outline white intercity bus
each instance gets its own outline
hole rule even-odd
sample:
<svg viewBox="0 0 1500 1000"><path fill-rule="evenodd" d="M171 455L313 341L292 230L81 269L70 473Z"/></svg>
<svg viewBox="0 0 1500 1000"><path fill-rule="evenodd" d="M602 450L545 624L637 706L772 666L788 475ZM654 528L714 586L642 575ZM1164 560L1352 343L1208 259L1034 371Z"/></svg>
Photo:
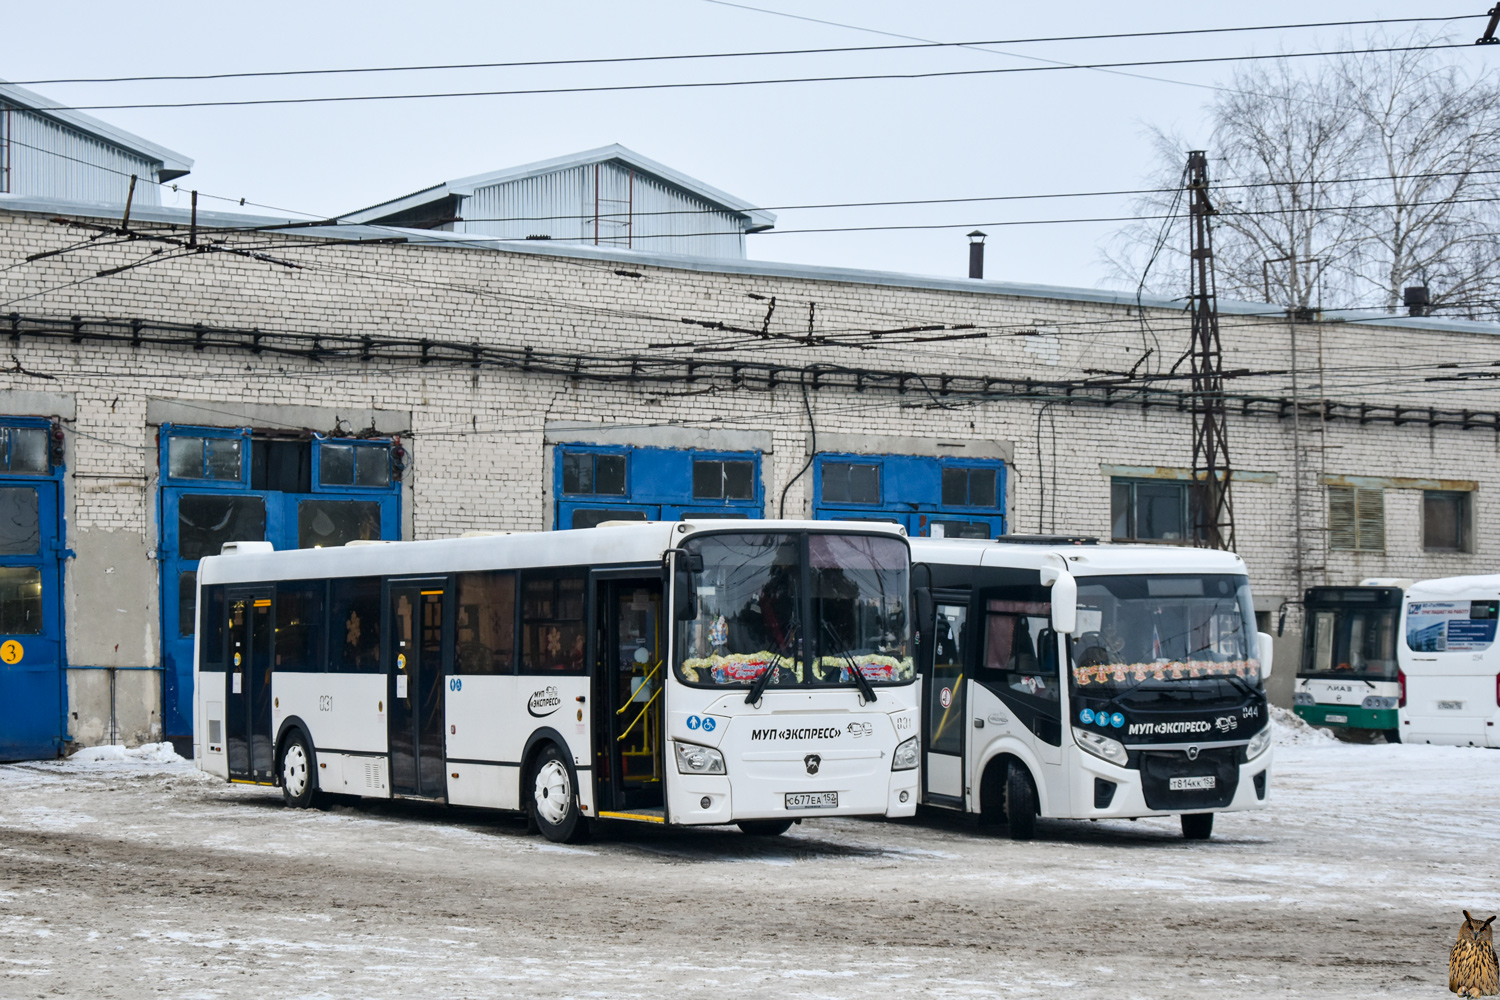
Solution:
<svg viewBox="0 0 1500 1000"><path fill-rule="evenodd" d="M1398 714L1402 742L1500 748L1500 646L1495 645L1500 621L1500 575L1475 575L1416 582L1406 589L1398 656L1401 672L1401 699Z"/></svg>
<svg viewBox="0 0 1500 1000"><path fill-rule="evenodd" d="M777 835L804 817L914 814L919 758L907 539L897 526L832 522L702 520L695 522L613 524L585 530L479 535L448 540L355 543L339 548L273 552L267 542L231 543L199 568L195 755L200 767L229 781L279 785L288 804L307 807L326 794L415 799L525 812L545 836L556 841L582 840L594 818L680 825L736 823L748 833Z"/></svg>
<svg viewBox="0 0 1500 1000"><path fill-rule="evenodd" d="M1271 762L1271 732L1263 680L1271 671L1271 637L1257 632L1245 563L1232 553L1195 548L1095 543L1093 539L1007 536L995 541L912 539L924 724L923 803L1007 822L1012 838L1030 839L1037 817L1104 819L1179 814L1185 838L1211 837L1214 813L1264 806Z"/></svg>

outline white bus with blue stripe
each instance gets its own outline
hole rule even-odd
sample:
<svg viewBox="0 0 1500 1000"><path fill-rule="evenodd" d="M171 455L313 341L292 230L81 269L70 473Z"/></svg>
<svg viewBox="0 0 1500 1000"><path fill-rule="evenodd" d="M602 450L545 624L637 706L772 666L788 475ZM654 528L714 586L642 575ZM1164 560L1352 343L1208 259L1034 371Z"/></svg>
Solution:
<svg viewBox="0 0 1500 1000"><path fill-rule="evenodd" d="M581 531L501 534L417 542L355 542L336 548L273 552L268 542L234 543L199 564L195 736L198 766L229 781L279 786L289 805L308 807L329 794L412 799L523 811L550 840L581 840L596 819L680 825L737 824L748 833L777 834L806 817L912 815L916 808L919 751L907 538L900 526L814 521L710 521L605 525Z"/></svg>

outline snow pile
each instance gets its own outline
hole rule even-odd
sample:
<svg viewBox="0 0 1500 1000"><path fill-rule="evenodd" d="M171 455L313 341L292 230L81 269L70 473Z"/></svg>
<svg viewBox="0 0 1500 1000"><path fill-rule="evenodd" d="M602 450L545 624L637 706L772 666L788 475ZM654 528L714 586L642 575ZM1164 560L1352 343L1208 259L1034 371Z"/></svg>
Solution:
<svg viewBox="0 0 1500 1000"><path fill-rule="evenodd" d="M1325 728L1313 727L1293 711L1273 705L1270 709L1274 741L1277 746L1331 744L1339 741Z"/></svg>
<svg viewBox="0 0 1500 1000"><path fill-rule="evenodd" d="M71 755L68 759L73 762L88 763L117 761L122 762L167 764L187 761L176 753L170 742L144 744L134 749L119 745L110 745L84 748Z"/></svg>

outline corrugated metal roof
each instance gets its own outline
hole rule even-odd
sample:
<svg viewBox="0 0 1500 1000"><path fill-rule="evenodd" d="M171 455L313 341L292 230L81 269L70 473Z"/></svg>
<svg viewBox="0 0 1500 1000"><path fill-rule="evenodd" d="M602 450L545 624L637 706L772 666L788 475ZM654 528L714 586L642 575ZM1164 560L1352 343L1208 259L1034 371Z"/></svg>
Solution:
<svg viewBox="0 0 1500 1000"><path fill-rule="evenodd" d="M454 180L340 216L344 220L355 223L368 222L454 195L468 197L485 188L606 162L618 162L640 173L651 175L663 182L714 207L745 218L745 231L750 232L773 228L776 214L761 210L738 198L617 144L586 151Z"/></svg>
<svg viewBox="0 0 1500 1000"><path fill-rule="evenodd" d="M443 246L605 261L707 273L736 274L961 292L972 294L1135 306L1138 296L1132 291L1045 285L719 257L696 257L602 245L581 245L544 241L506 240L488 236L377 225L340 225L297 229L287 235L354 240L371 240L404 237L410 245ZM1325 321L1399 327L1416 330L1500 335L1500 323L1433 317L1413 317L1368 310L1326 310L1318 315ZM0 211L115 219L121 218L121 206L71 203L51 199L0 195ZM303 222L284 218L200 211L198 221L201 227L274 227ZM1220 314L1247 316L1282 316L1285 307L1219 298ZM173 207L146 206L132 212L133 219L187 226L189 210ZM1144 295L1138 301L1146 308L1185 310L1186 299Z"/></svg>
<svg viewBox="0 0 1500 1000"><path fill-rule="evenodd" d="M188 157L87 115L74 111L64 110L55 102L30 90L0 80L0 101L37 112L58 122L161 165L157 171L157 180L168 181L191 171L194 161Z"/></svg>

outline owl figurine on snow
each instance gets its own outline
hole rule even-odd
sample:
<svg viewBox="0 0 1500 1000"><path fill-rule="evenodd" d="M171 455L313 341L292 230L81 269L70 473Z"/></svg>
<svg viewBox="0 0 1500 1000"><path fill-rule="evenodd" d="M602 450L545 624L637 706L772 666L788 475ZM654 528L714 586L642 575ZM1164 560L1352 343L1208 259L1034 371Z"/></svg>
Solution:
<svg viewBox="0 0 1500 1000"><path fill-rule="evenodd" d="M1493 916L1481 922L1464 910L1465 920L1459 931L1457 940L1450 952L1450 990L1462 997L1479 997L1500 994L1500 966L1493 946L1491 925L1497 916Z"/></svg>

